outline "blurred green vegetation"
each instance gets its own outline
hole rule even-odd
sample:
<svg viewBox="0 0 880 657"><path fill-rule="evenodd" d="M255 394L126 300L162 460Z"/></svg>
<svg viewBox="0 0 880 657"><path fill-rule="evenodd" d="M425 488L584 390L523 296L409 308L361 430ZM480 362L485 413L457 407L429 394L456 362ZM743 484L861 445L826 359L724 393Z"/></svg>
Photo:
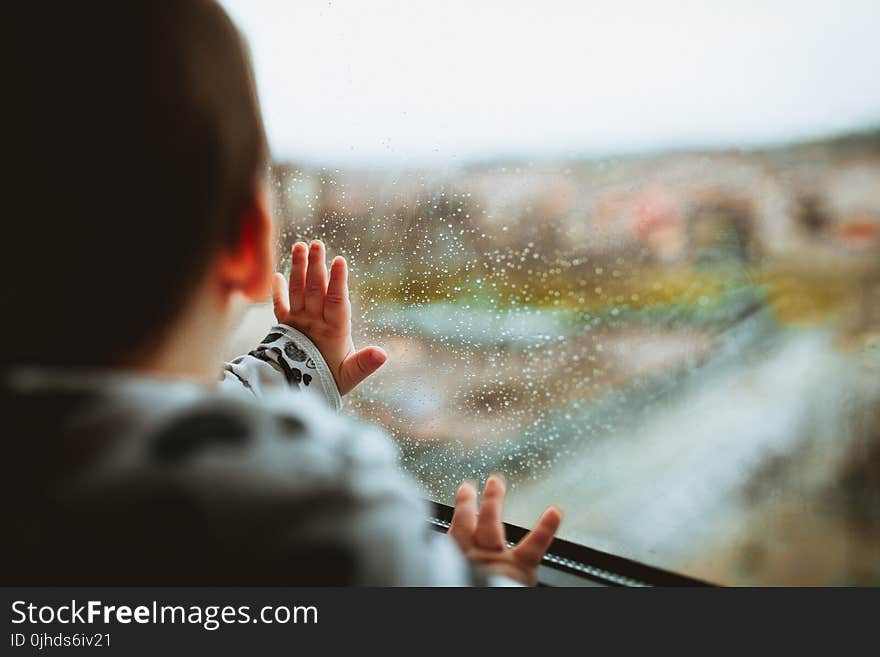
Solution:
<svg viewBox="0 0 880 657"><path fill-rule="evenodd" d="M455 302L477 308L542 308L573 312L585 317L627 318L647 322L664 320L673 315L677 320L698 322L750 304L761 303L771 307L779 321L785 323L808 324L824 321L853 301L856 286L852 273L838 268L828 270L755 265L750 267L682 268L592 269L555 267L526 276L501 270L430 272L409 278L405 275L382 278L373 276L355 286L355 297L364 305L422 305L440 302Z"/></svg>

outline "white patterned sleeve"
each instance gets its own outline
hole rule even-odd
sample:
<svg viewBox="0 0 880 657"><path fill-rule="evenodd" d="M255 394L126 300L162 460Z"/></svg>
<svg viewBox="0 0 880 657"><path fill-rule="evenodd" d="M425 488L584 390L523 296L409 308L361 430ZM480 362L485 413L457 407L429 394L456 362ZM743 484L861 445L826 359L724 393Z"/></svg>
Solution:
<svg viewBox="0 0 880 657"><path fill-rule="evenodd" d="M331 370L316 346L302 333L289 325L277 324L271 328L269 333L254 350L225 364L221 381L221 388L243 388L249 390L257 397L261 397L282 386L321 396L333 410L341 409L341 398Z"/></svg>

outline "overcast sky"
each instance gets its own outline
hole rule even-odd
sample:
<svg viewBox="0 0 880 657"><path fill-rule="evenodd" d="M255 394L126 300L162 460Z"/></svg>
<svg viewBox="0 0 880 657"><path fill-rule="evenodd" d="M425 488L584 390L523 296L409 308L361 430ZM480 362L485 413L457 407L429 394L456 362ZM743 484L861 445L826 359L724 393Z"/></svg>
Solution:
<svg viewBox="0 0 880 657"><path fill-rule="evenodd" d="M880 124L880 0L753 0L685 2L645 0L400 0L224 0L225 5L251 43L270 143L275 157L331 165L449 165L498 156L540 157L608 154L691 146L741 146L785 141Z"/></svg>

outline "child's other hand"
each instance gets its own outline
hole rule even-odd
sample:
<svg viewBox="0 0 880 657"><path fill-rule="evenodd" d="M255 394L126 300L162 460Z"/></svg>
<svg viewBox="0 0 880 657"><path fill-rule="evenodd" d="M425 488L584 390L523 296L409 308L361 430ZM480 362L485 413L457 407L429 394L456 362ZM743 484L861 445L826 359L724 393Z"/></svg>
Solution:
<svg viewBox="0 0 880 657"><path fill-rule="evenodd" d="M478 514L477 505L477 491L470 483L462 483L456 494L454 513L449 532L468 559L480 563L492 572L506 576L522 584L533 586L538 583L537 570L561 523L561 513L551 506L542 515L532 530L513 548L507 547L502 519L502 507L506 491L504 485L498 477L492 476L487 480Z"/></svg>
<svg viewBox="0 0 880 657"><path fill-rule="evenodd" d="M331 264L329 275L326 267L324 245L317 241L307 245L298 241L292 248L292 261L289 287L282 274L276 272L273 282L274 313L278 322L292 326L310 338L330 367L341 395L346 394L385 363L388 355L380 348L372 346L356 351L351 336L351 311L347 283L348 274L346 262L342 257L336 257Z"/></svg>

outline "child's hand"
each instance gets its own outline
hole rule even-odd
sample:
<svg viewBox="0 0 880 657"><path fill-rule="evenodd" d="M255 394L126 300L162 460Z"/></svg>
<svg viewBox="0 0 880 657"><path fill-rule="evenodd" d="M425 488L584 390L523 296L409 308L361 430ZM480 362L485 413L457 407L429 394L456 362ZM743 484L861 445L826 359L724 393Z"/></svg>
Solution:
<svg viewBox="0 0 880 657"><path fill-rule="evenodd" d="M351 311L347 283L347 264L341 256L332 261L328 280L324 245L320 242L312 242L310 246L298 241L292 248L292 261L289 287L282 274L276 272L273 282L274 313L278 322L292 326L309 337L318 349L330 367L341 396L347 393L386 362L387 356L383 350L374 346L355 351L351 335Z"/></svg>
<svg viewBox="0 0 880 657"><path fill-rule="evenodd" d="M501 516L506 487L497 476L490 476L485 486L482 503L477 514L477 491L470 483L462 483L456 494L454 514L449 531L467 558L480 563L491 571L508 577L523 584L531 586L537 584L537 569L561 522L561 515L557 509L550 507L542 515L532 530L513 548L507 548Z"/></svg>

